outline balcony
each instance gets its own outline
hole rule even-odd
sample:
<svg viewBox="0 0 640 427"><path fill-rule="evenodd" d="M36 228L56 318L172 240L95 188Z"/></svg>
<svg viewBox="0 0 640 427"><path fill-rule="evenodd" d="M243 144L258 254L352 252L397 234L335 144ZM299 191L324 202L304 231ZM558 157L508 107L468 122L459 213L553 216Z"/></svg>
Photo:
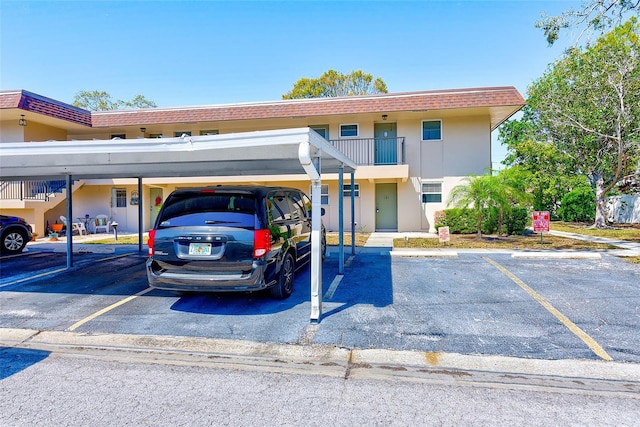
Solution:
<svg viewBox="0 0 640 427"><path fill-rule="evenodd" d="M360 138L333 140L329 141L332 145L354 161L358 165L364 166L381 165L401 165L406 164L405 153L405 137L397 137L395 138Z"/></svg>
<svg viewBox="0 0 640 427"><path fill-rule="evenodd" d="M66 180L45 181L37 180L28 180L26 181L10 181L2 182L0 186L0 199L5 200L30 200L47 201L53 196L58 193L62 193L66 186Z"/></svg>

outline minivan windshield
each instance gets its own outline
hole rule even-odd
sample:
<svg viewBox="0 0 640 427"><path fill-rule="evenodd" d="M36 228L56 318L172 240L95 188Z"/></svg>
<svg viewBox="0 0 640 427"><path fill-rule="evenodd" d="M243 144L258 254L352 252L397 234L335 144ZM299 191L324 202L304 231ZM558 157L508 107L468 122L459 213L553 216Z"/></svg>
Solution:
<svg viewBox="0 0 640 427"><path fill-rule="evenodd" d="M195 193L190 192L183 194L175 194L166 201L158 220L158 228L185 226L217 226L221 225L246 228L253 228L255 221L254 215L256 202L255 198L247 195Z"/></svg>

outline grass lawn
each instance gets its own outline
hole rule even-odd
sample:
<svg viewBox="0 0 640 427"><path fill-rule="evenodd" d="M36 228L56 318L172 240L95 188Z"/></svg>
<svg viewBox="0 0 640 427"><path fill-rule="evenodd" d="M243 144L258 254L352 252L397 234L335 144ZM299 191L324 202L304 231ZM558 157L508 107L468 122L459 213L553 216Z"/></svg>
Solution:
<svg viewBox="0 0 640 427"><path fill-rule="evenodd" d="M339 234L336 232L327 232L326 236L327 244L333 246L337 246L339 242ZM356 242L355 240L356 246L360 247L365 245L371 233L356 233ZM351 233L346 233L345 231L344 236L344 246L350 246L352 241L351 237Z"/></svg>
<svg viewBox="0 0 640 427"><path fill-rule="evenodd" d="M582 234L601 237L624 240L640 243L640 224L618 224L610 228L604 229L600 229L592 228L592 224L582 223L551 222L550 226L551 230L574 233Z"/></svg>
<svg viewBox="0 0 640 427"><path fill-rule="evenodd" d="M445 244L439 242L439 238L409 238L407 242L403 239L394 239L394 248L437 248L484 249L532 249L593 250L616 249L616 247L608 244L601 244L566 238L548 235L544 235L541 242L540 236L535 234L527 236L507 236L483 235L481 238L474 234L472 235L451 235L451 241Z"/></svg>
<svg viewBox="0 0 640 427"><path fill-rule="evenodd" d="M82 244L123 244L121 245L130 244L138 244L138 235L125 235L123 236L119 236L117 242L114 237L104 238L106 239L94 240L90 241L82 242ZM143 238L143 244L147 244L148 236L144 235Z"/></svg>

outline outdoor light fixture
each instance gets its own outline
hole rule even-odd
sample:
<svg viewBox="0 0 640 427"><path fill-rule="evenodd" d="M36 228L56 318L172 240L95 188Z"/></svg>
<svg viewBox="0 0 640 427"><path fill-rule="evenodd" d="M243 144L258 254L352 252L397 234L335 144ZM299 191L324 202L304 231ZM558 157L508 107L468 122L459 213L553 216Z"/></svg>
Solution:
<svg viewBox="0 0 640 427"><path fill-rule="evenodd" d="M143 134L144 133L146 132L146 128L145 127L141 127L140 130Z"/></svg>
<svg viewBox="0 0 640 427"><path fill-rule="evenodd" d="M382 117L382 119L386 121L388 117L388 116L387 114L383 114Z"/></svg>
<svg viewBox="0 0 640 427"><path fill-rule="evenodd" d="M19 125L22 126L26 126L27 124L27 122L25 118L24 114L21 114L21 118L19 120Z"/></svg>

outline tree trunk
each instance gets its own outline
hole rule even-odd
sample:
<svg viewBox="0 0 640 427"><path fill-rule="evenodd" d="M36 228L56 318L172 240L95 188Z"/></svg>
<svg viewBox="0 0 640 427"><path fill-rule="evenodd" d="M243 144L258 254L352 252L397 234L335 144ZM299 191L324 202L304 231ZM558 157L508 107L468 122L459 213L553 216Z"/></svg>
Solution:
<svg viewBox="0 0 640 427"><path fill-rule="evenodd" d="M597 228L607 228L606 196L604 181L601 175L599 175L596 180L596 209L595 222L594 226Z"/></svg>
<svg viewBox="0 0 640 427"><path fill-rule="evenodd" d="M497 229L498 236L499 238L502 234L502 232L504 212L503 208L499 208L498 222Z"/></svg>
<svg viewBox="0 0 640 427"><path fill-rule="evenodd" d="M482 236L482 211L478 211L477 224L477 235L480 239Z"/></svg>

